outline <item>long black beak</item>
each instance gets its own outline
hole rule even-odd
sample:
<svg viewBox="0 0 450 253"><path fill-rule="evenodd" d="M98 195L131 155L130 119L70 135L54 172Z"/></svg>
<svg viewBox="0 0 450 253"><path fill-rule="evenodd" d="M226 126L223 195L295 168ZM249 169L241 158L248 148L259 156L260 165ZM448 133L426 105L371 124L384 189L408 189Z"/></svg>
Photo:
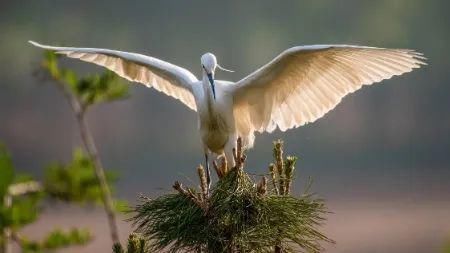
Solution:
<svg viewBox="0 0 450 253"><path fill-rule="evenodd" d="M207 76L209 80L210 84L211 85L214 99L215 101L216 99L215 86L213 77L211 73L208 73Z"/></svg>

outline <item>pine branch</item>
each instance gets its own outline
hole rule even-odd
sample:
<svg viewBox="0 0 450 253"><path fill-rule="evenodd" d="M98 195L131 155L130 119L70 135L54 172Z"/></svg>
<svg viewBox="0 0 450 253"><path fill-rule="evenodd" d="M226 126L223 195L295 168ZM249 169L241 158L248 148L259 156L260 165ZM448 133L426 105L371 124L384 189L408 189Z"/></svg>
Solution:
<svg viewBox="0 0 450 253"><path fill-rule="evenodd" d="M283 142L280 140L278 140L274 142L273 154L277 170L278 178L278 188L277 186L280 195L284 195L285 193L285 182L284 184L285 176L284 171L283 150Z"/></svg>
<svg viewBox="0 0 450 253"><path fill-rule="evenodd" d="M261 181L258 183L257 188L257 193L262 196L264 196L267 192L267 179L266 177L262 177Z"/></svg>
<svg viewBox="0 0 450 253"><path fill-rule="evenodd" d="M269 172L272 180L274 191L275 189L275 194L278 195L280 194L280 191L278 181L277 173L275 164L271 163L269 166Z"/></svg>
<svg viewBox="0 0 450 253"><path fill-rule="evenodd" d="M200 208L206 212L206 207L204 203L204 199L203 201L190 189L186 190L180 182L176 181L173 186L174 189L178 191L178 192L191 200Z"/></svg>
<svg viewBox="0 0 450 253"><path fill-rule="evenodd" d="M242 138L240 137L237 139L237 143L236 148L233 148L233 156L235 163L235 167L231 169L233 170L234 169L242 170L246 160L246 156L243 151L243 147Z"/></svg>
<svg viewBox="0 0 450 253"><path fill-rule="evenodd" d="M208 196L208 186L207 182L206 173L203 167L203 166L200 165L197 169L198 174L200 181L201 195L201 199L200 199L202 202L207 200Z"/></svg>
<svg viewBox="0 0 450 253"><path fill-rule="evenodd" d="M125 251L120 243L117 243L113 245L113 253L146 253L146 247L145 240L139 235L135 233L131 233L133 234L130 234L128 239L127 250Z"/></svg>
<svg viewBox="0 0 450 253"><path fill-rule="evenodd" d="M207 196L203 193L204 170L200 166L197 170L201 192L195 193L193 188L186 188L178 181L173 184L178 193L164 195L154 199L141 198L141 203L134 208L134 216L130 219L136 227L136 231L142 234L148 244L150 252L159 252L163 250L170 252L201 252L206 253L223 252L232 253L255 252L300 252L318 253L322 250L321 242L333 242L320 232L317 227L324 221L323 215L327 213L324 203L310 195L290 196L293 175L296 158L290 156L284 159L282 145L276 145L275 164L268 166L275 189L283 189L283 194L267 190L267 178L263 176L257 184L243 170L245 158L239 142L233 156L237 165L221 176ZM277 163L283 162L282 170L278 172ZM223 170L216 164L215 168L219 173ZM282 182L278 173L284 176Z"/></svg>
<svg viewBox="0 0 450 253"><path fill-rule="evenodd" d="M297 160L297 157L291 156L287 156L285 163L285 176L286 178L284 184L285 182L285 187L284 185L285 191L285 195L289 195L291 190L291 186L293 178L293 174L295 169L295 165Z"/></svg>
<svg viewBox="0 0 450 253"><path fill-rule="evenodd" d="M225 156L220 156L218 160L219 160L219 164L218 165L217 161L213 161L213 166L219 179L220 179L225 176L228 172L228 166L227 161Z"/></svg>

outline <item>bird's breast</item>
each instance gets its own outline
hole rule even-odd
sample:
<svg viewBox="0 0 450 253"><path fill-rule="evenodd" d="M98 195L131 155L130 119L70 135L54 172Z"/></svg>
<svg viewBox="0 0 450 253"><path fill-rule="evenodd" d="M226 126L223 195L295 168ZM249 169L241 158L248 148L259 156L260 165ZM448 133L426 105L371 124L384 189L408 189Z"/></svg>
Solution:
<svg viewBox="0 0 450 253"><path fill-rule="evenodd" d="M204 144L213 152L217 153L221 153L224 147L228 140L229 136L230 129L229 125L225 119L219 114L209 114L209 113L203 117L200 117L200 127L201 137Z"/></svg>
<svg viewBox="0 0 450 253"><path fill-rule="evenodd" d="M231 102L223 92L221 83L219 81L216 87L216 99L213 98L209 92L208 86L204 87L203 91L198 98L197 103L197 108L199 119L199 128L203 144L211 151L215 153L221 153L228 140L230 135L233 131L234 125Z"/></svg>

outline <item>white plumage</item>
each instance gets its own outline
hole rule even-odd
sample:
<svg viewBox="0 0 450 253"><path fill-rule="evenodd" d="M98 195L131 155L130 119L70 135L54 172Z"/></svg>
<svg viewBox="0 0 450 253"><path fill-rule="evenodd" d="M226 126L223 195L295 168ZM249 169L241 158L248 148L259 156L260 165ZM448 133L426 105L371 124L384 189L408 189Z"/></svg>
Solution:
<svg viewBox="0 0 450 253"><path fill-rule="evenodd" d="M408 72L425 64L423 55L412 50L400 49L392 49L345 45L321 45L293 47L285 51L268 63L236 83L214 80L214 75L217 64L216 57L209 52L201 57L203 72L202 80L198 80L192 73L185 69L155 58L139 54L103 49L46 46L30 41L33 45L108 68L126 79L144 84L179 100L199 115L199 129L205 153L225 154L229 163L233 163L232 153L237 137L241 137L248 148L253 146L255 132L271 132L278 127L282 131L300 126L318 119L337 105L344 96L359 89L364 85L368 85Z"/></svg>

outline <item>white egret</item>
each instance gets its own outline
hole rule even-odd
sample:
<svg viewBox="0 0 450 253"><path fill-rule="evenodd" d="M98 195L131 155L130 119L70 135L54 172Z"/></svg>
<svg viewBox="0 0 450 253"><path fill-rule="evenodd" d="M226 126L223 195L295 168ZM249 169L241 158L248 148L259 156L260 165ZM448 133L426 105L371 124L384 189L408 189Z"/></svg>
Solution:
<svg viewBox="0 0 450 253"><path fill-rule="evenodd" d="M202 77L199 81L192 73L183 68L155 58L139 54L105 49L46 46L30 41L33 45L88 62L103 66L129 80L144 84L179 100L198 114L199 129L205 155L209 184L210 178L208 158L209 152L218 155L225 154L229 164L234 164L232 152L239 135L241 137L246 148L252 148L254 141L254 132L271 132L278 127L282 131L313 122L335 107L344 96L357 90L364 85L368 85L408 72L425 64L423 55L413 50L380 48L348 45L319 45L294 47L286 50L271 61L238 82L214 80L215 68L223 69L217 63L216 57L208 52L201 57Z"/></svg>

